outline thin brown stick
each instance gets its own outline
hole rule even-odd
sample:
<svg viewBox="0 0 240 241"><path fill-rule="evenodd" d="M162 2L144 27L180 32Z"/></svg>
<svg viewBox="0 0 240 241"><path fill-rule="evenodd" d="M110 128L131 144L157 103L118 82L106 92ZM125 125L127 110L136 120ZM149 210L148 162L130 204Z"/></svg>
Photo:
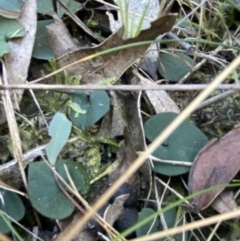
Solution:
<svg viewBox="0 0 240 241"><path fill-rule="evenodd" d="M199 109L214 103L228 97L229 96L230 96L237 93L239 91L235 90L231 90L227 91L218 95L213 97L206 100L200 104L199 105L196 109Z"/></svg>
<svg viewBox="0 0 240 241"><path fill-rule="evenodd" d="M36 84L30 85L32 84L20 84L18 85L7 85L1 86L0 84L0 90L23 89L33 89L53 91L62 90L66 93L75 93L77 89L78 90L112 90L119 91L117 90L124 91L133 91L156 90L177 91L181 91L202 90L208 87L208 84L190 84L160 85L107 85L56 85ZM240 90L240 85L230 84L221 84L216 87L216 89L227 90Z"/></svg>
<svg viewBox="0 0 240 241"><path fill-rule="evenodd" d="M199 67L202 67L205 63L206 65L206 63L208 59L206 58L204 59L202 59L199 63L194 66L192 70L183 77L179 82L179 83L183 83L195 72L201 68ZM212 53L212 55L216 54L224 48L221 46L218 47L210 53ZM225 39L224 44L228 41L226 40Z"/></svg>

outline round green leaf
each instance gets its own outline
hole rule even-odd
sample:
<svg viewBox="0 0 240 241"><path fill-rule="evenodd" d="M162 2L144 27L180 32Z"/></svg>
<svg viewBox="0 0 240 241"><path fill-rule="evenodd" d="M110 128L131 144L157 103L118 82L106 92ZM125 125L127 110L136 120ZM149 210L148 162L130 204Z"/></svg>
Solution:
<svg viewBox="0 0 240 241"><path fill-rule="evenodd" d="M22 1L23 0L1 0L0 3L0 15L6 18L15 19L19 17L21 13Z"/></svg>
<svg viewBox="0 0 240 241"><path fill-rule="evenodd" d="M9 53L10 49L10 48L7 42L6 41L4 36L0 35L0 57L1 57L5 54Z"/></svg>
<svg viewBox="0 0 240 241"><path fill-rule="evenodd" d="M83 92L79 92L73 96L72 101L74 103L77 105L79 110L82 110L86 113L84 114L79 111L79 112L75 109L72 108L70 112L70 118L74 125L78 127L84 131L87 132L91 126L92 126L101 118L106 114L110 107L110 101L108 96L106 92L104 91L93 91L89 97Z"/></svg>
<svg viewBox="0 0 240 241"><path fill-rule="evenodd" d="M23 25L21 24L17 21L13 19L8 19L0 16L0 27L1 25L0 31L0 35L5 37L6 41L13 38L22 37L25 35L25 31Z"/></svg>
<svg viewBox="0 0 240 241"><path fill-rule="evenodd" d="M38 212L47 217L55 219L62 219L67 217L74 211L74 206L69 200L62 192L57 185L53 175L52 170L48 167L46 163L42 161L29 164L28 177L28 191L29 197L33 206Z"/></svg>
<svg viewBox="0 0 240 241"><path fill-rule="evenodd" d="M44 15L48 14L50 15L54 13L52 1L51 3L51 0L37 0L37 12Z"/></svg>
<svg viewBox="0 0 240 241"><path fill-rule="evenodd" d="M66 160L58 159L56 163L56 168L57 172L61 175L68 184L70 184L67 174L64 167L64 164L66 164L67 168L72 179L78 191L80 191L81 194L85 194L89 191L90 185L90 181L87 174L83 168L80 164L70 160Z"/></svg>
<svg viewBox="0 0 240 241"><path fill-rule="evenodd" d="M183 53L176 53L172 54L168 53L160 53L160 61L158 69L161 75L168 80L173 82L177 82L183 78L188 72L190 72L194 65L195 64L192 58L191 58L187 55Z"/></svg>
<svg viewBox="0 0 240 241"><path fill-rule="evenodd" d="M48 42L48 38L46 26L54 22L52 21L54 20L43 20L37 22L37 28L34 46L32 55L34 58L41 59L45 60L54 59L55 57L50 47Z"/></svg>
<svg viewBox="0 0 240 241"><path fill-rule="evenodd" d="M150 227L151 227L154 220L154 219L145 224L136 230L136 233L137 237L145 236L149 233L150 234L164 230L163 227L162 223L158 220L160 220L159 217L158 217L153 225L153 226L150 232L149 231ZM180 226L183 224L183 220L181 218L180 221L176 222L177 218L177 213L176 209L171 209L163 213L164 218L168 229L172 228L176 226ZM143 208L139 214L138 222L142 221L155 213L155 211L153 209L149 208ZM178 234L173 237L175 241L179 241L188 240L188 233L185 233L184 235L185 239L183 239L183 235L182 234ZM167 239L165 238L161 238L159 239L154 240L156 241L164 241Z"/></svg>
<svg viewBox="0 0 240 241"><path fill-rule="evenodd" d="M136 229L136 233L137 237L140 237L145 236L149 233L150 234L157 232L160 224L159 219L158 217L155 221L155 223L154 221L154 219L148 222L142 226L140 228ZM142 221L155 213L155 211L153 209L149 208L143 208L139 214L138 217L138 222ZM153 226L150 232L149 231L151 227L153 222L154 223Z"/></svg>
<svg viewBox="0 0 240 241"><path fill-rule="evenodd" d="M25 208L22 202L22 201L17 194L14 193L6 190L1 189L2 195L4 200L5 208L1 205L1 201L0 204L0 210L4 212L7 211L7 214L13 218L14 220L18 221L22 219L25 213ZM10 231L10 229L8 225L5 222L1 216L0 218L0 232L6 233Z"/></svg>
<svg viewBox="0 0 240 241"><path fill-rule="evenodd" d="M195 157L201 149L205 146L208 141L208 139L193 123L188 120L185 120L156 150L153 154L156 157L163 160L173 160L187 162L193 162ZM145 135L148 140L153 141L172 121L176 118L177 114L175 113L161 113L151 117L150 119L145 122L144 127ZM189 172L190 167L178 165L165 164L155 161L153 169L155 172L169 176L180 175Z"/></svg>
<svg viewBox="0 0 240 241"><path fill-rule="evenodd" d="M69 137L71 131L72 123L66 118L65 114L57 112L54 116L50 124L49 129L49 134L52 138L50 142L48 143L46 147L46 151L49 162L53 165L55 164L57 157L62 149L63 147L66 143Z"/></svg>
<svg viewBox="0 0 240 241"><path fill-rule="evenodd" d="M25 35L25 31L24 28L20 23L13 19L8 19L0 16L0 56L1 57L10 51L7 41L13 38L22 37Z"/></svg>
<svg viewBox="0 0 240 241"><path fill-rule="evenodd" d="M52 16L53 12L54 13L52 1L50 0L37 0L37 9L38 13L42 13L40 14L47 15L45 14ZM73 0L62 0L62 1L71 11L75 13L76 12L81 8L81 4ZM64 13L64 9L58 4L57 3L58 11L58 15L60 18L62 17Z"/></svg>
<svg viewBox="0 0 240 241"><path fill-rule="evenodd" d="M164 218L166 223L167 228L169 229L174 227L183 225L183 219L177 220L177 210L178 209L174 208L163 213ZM177 241L181 241L188 240L188 232L185 232L184 235L181 233L178 234L173 236L173 240ZM160 221L160 229L161 231L164 230L162 223ZM158 241L165 241L165 238L162 238ZM185 238L185 239L183 238L184 236Z"/></svg>

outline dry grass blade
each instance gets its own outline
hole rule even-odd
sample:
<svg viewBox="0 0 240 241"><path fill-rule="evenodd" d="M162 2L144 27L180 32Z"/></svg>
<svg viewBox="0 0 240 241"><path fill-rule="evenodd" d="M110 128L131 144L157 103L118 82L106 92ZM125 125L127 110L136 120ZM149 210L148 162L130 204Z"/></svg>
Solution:
<svg viewBox="0 0 240 241"><path fill-rule="evenodd" d="M88 203L80 194L77 189L72 179L66 166L65 164L64 168L67 174L67 176L70 182L71 187L70 188L71 191L76 197L82 203L86 210L92 210L91 206ZM119 233L103 218L97 213L96 212L94 216L95 218L99 224L101 226L108 231L111 236L117 236ZM57 239L54 241L67 240L65 238L67 234L67 232L61 232L61 233ZM123 241L126 241L125 237L124 239L123 237ZM59 177L61 180L61 177L56 173Z"/></svg>
<svg viewBox="0 0 240 241"><path fill-rule="evenodd" d="M28 196L26 194L14 188L13 188L0 180L0 188L3 189L8 190L12 192L16 193L23 196Z"/></svg>
<svg viewBox="0 0 240 241"><path fill-rule="evenodd" d="M1 233L0 234L0 240L3 241L11 241L11 239L5 235Z"/></svg>
<svg viewBox="0 0 240 241"><path fill-rule="evenodd" d="M186 225L166 230L160 233L157 233L144 237L130 240L133 241L149 241L154 240L168 236L177 234L183 232L201 227L207 226L212 224L217 223L220 221L222 221L238 217L240 214L240 209L236 210L235 210L228 213L218 215L208 218L204 220L200 220Z"/></svg>
<svg viewBox="0 0 240 241"><path fill-rule="evenodd" d="M2 94L2 99L7 119L11 137L13 146L13 151L15 159L18 161L18 164L25 188L27 189L27 180L23 165L23 157L22 152L21 141L17 124L15 117L13 106L11 99L10 91L9 90L5 90L3 96ZM5 65L2 60L3 78L3 80L0 76L0 85L7 84L7 73L5 67Z"/></svg>

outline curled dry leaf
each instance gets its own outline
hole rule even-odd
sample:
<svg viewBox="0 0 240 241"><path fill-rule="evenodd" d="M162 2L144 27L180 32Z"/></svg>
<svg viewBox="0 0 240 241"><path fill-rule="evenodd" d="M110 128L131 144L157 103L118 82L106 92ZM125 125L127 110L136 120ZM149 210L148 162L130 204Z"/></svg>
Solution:
<svg viewBox="0 0 240 241"><path fill-rule="evenodd" d="M55 22L51 24L47 26L46 26L48 33L48 40L55 57L59 57L65 54L69 53L69 51L75 51L79 48L76 43L75 44L66 26L63 22L58 16L57 14L53 14L54 21Z"/></svg>
<svg viewBox="0 0 240 241"><path fill-rule="evenodd" d="M238 206L234 198L234 195L232 191L230 190L224 190L213 202L211 205L211 207L215 209L217 212L221 213L225 213L233 210L238 208Z"/></svg>
<svg viewBox="0 0 240 241"><path fill-rule="evenodd" d="M193 165L190 171L188 185L190 194L221 184L228 184L238 172L240 167L240 153L239 146L240 126L236 126L235 128L219 140L215 139L209 142L200 152L196 157L194 161ZM195 197L192 200L192 205L199 211L207 208L224 189L224 187L218 187Z"/></svg>
<svg viewBox="0 0 240 241"><path fill-rule="evenodd" d="M69 74L74 75L81 75L82 77L81 81L84 83L96 83L100 81L108 79L113 78L119 79L124 72L140 57L144 54L148 47L148 45L139 45L139 46L118 50L118 51L103 55L86 62L79 63L66 69ZM123 28L119 29L117 32L112 35L105 41L97 47L87 48L81 49L71 53L65 55L57 59L57 64L59 68L69 65L87 56L93 55L97 53L111 48L118 47L123 45L132 44L143 41L154 40L157 36L166 32L170 31L176 19L176 15L170 14L162 17L152 22L150 28L142 31L137 37L131 39L125 40L122 39L123 32Z"/></svg>
<svg viewBox="0 0 240 241"><path fill-rule="evenodd" d="M124 211L124 206L123 206L128 197L128 194L124 195L122 195L117 197L114 201L114 203L109 205L106 209L103 216L104 220L110 224L111 225L113 225L115 222L117 220L123 215Z"/></svg>

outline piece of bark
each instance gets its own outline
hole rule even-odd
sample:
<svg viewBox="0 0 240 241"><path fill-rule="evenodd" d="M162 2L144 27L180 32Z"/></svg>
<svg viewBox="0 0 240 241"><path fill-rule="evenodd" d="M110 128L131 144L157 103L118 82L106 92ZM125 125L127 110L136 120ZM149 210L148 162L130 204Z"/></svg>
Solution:
<svg viewBox="0 0 240 241"><path fill-rule="evenodd" d="M26 0L23 5L21 15L18 20L24 27L26 32L24 38L11 39L8 43L10 47L10 51L8 54L4 55L3 60L5 64L7 71L7 84L23 84L27 81L29 65L31 60L33 47L34 46L36 29L37 25L37 9L36 0ZM18 105L22 98L23 90L13 90L12 93L12 100L14 109L18 109L19 107ZM4 118L5 113L4 109L2 105L0 105L0 114L1 112L0 124L5 122L7 118Z"/></svg>

